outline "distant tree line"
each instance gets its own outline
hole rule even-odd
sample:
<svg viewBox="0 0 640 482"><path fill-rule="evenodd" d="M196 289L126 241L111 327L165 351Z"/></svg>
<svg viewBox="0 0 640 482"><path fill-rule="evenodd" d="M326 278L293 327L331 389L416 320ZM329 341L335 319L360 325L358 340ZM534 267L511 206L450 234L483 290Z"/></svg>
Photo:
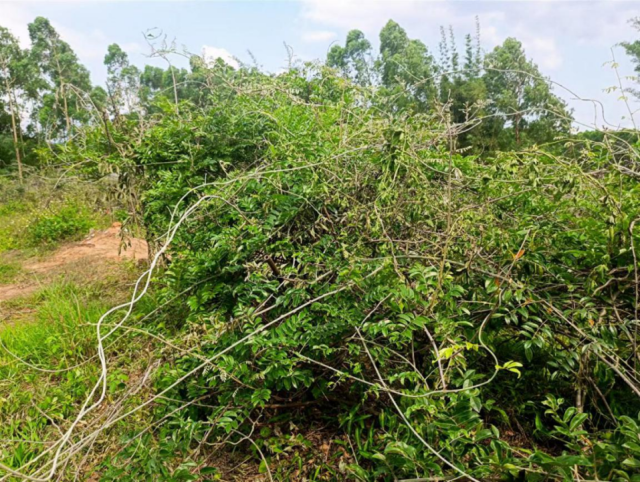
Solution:
<svg viewBox="0 0 640 482"><path fill-rule="evenodd" d="M356 83L367 85L379 85L392 98L394 108L428 112L444 106L455 124L477 121L477 128L465 131L459 137L462 145L482 150L510 149L516 146L549 142L555 135L568 133L573 118L565 103L553 93L549 80L542 75L537 67L526 55L521 43L512 37L486 55L482 55L479 25L474 36L466 34L464 55L460 55L453 30L441 28L441 41L439 45L439 58L435 58L420 40L410 39L405 31L391 19L380 32L380 50L377 58L372 51L371 44L359 30L349 32L344 46L334 45L328 54L327 63L339 69Z"/></svg>
<svg viewBox="0 0 640 482"><path fill-rule="evenodd" d="M338 70L342 76L360 87L377 89L381 107L401 114L428 113L447 118L447 122L459 126L455 140L458 148L480 153L492 152L548 143L558 136L568 136L573 118L567 104L554 93L551 82L541 74L536 64L527 57L521 42L511 37L485 55L480 47L480 27L464 37L464 51L460 53L453 29L442 28L437 56L420 40L410 38L401 26L390 20L379 33L380 52L374 52L370 42L360 30L350 30L344 44L332 45L325 64ZM57 145L73 137L79 126L102 124L107 132L116 124L133 120L142 122L146 114L158 111L162 103L207 102L210 79L202 74L205 59L192 55L188 68L146 66L142 69L130 63L127 53L117 44L110 45L104 59L108 71L105 87L92 85L89 72L80 62L77 55L46 18L38 17L28 27L31 47L22 49L17 39L8 29L0 27L0 166L15 166L21 176L23 164L37 164L37 148ZM640 66L640 42L623 45ZM233 69L218 59L219 68ZM256 69L242 65L240 69Z"/></svg>

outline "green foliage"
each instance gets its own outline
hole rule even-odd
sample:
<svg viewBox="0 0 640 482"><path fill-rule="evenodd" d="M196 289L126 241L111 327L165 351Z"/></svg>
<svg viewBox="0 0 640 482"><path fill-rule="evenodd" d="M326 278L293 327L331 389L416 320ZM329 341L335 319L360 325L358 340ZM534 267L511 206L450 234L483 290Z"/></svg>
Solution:
<svg viewBox="0 0 640 482"><path fill-rule="evenodd" d="M640 74L640 40L636 40L632 42L621 42L621 46L625 49L626 52L635 66L635 72ZM636 30L640 31L640 18L637 17L630 20L630 22ZM636 89L630 89L633 94L637 97L640 95L640 92Z"/></svg>
<svg viewBox="0 0 640 482"><path fill-rule="evenodd" d="M637 397L608 361L629 359L633 352L634 257L638 233L628 231L640 212L637 182L613 164L606 143L598 141L567 142L559 156L541 147L482 157L464 154L451 144L446 124L437 115L378 108L387 92L355 84L328 68L305 65L273 78L250 69L230 71L217 64L199 72L213 88L202 102L159 103L142 137L121 138L133 156L113 162L141 178L142 217L151 238L162 239L174 222L194 206L169 247L162 299L184 296L183 303L153 327L189 350L160 368L155 389L172 399L158 408L155 417L168 420L131 467L110 459L119 469L112 477L187 477L180 463L197 463L190 444L210 436L255 450L256 462L286 480L293 465L311 479L391 480L468 474L476 479L572 480L577 470L582 478L631 480L637 474L624 430L637 415ZM311 464L319 473L306 472L305 436L290 428L277 437L253 430L257 421L270 427L284 422L299 429L323 419L335 442L345 442L346 456ZM203 407L180 408L192 400L207 400ZM578 400L573 407L559 400ZM596 183L590 173L601 172Z"/></svg>
<svg viewBox="0 0 640 482"><path fill-rule="evenodd" d="M381 73L381 83L388 91L388 95L393 99L397 107L426 111L433 107L433 99L435 95L435 82L433 78L435 71L433 58L429 53L427 48L421 41L414 39L409 39L405 31L395 22L390 20L380 32L380 55L379 66Z"/></svg>
<svg viewBox="0 0 640 482"><path fill-rule="evenodd" d="M0 167L8 166L17 167L20 177L22 177L23 163L32 161L31 150L32 139L29 133L24 133L21 124L25 109L24 103L26 98L33 93L34 79L34 71L26 53L20 47L17 39L6 29L0 26Z"/></svg>
<svg viewBox="0 0 640 482"><path fill-rule="evenodd" d="M380 85L380 106L391 110L429 112L450 116L451 122L458 126L465 125L455 137L460 146L479 152L504 150L551 142L555 136L568 134L572 118L565 103L552 92L551 83L541 75L536 65L527 58L520 42L511 37L483 58L480 51L480 29L478 24L475 38L466 34L464 62L460 59L453 30L441 28L440 59L437 63L421 41L409 39L405 31L395 22L389 21L380 32L380 56L376 59L371 58L369 43L358 29L348 33L345 46L333 45L327 56L327 65L337 68L345 77L362 86Z"/></svg>
<svg viewBox="0 0 640 482"><path fill-rule="evenodd" d="M107 82L108 100L109 108L116 121L123 111L135 112L139 107L136 91L140 88L141 75L139 69L129 63L128 55L117 44L113 44L108 47L108 52L104 59L104 63L107 67L108 78Z"/></svg>
<svg viewBox="0 0 640 482"><path fill-rule="evenodd" d="M31 244L35 245L56 243L65 240L79 237L87 233L91 228L95 226L95 220L90 212L86 207L76 204L66 204L68 205L57 206L49 210L38 215L27 227L27 238Z"/></svg>
<svg viewBox="0 0 640 482"><path fill-rule="evenodd" d="M372 73L369 59L370 55L371 45L362 32L358 30L353 30L348 33L345 46L334 45L329 52L327 56L327 65L333 67L341 69L345 75L351 78L360 85L370 85Z"/></svg>
<svg viewBox="0 0 640 482"><path fill-rule="evenodd" d="M514 145L551 142L554 135L568 132L571 120L564 101L552 94L549 82L542 77L536 65L527 59L521 43L515 39L509 37L502 45L495 48L485 59L485 80L488 96L493 102L489 110L502 124L499 129L504 130L507 123L511 124L514 135L513 139Z"/></svg>
<svg viewBox="0 0 640 482"><path fill-rule="evenodd" d="M141 432L132 429L117 451L97 462L106 480L189 480L222 478L213 450L234 447L251 456L258 473L281 479L390 481L412 479L638 481L639 477L637 340L640 191L637 181L637 133L566 136L571 116L516 39L508 39L482 59L471 37L467 37L464 62L456 51L454 32L442 30L440 66L424 45L391 20L380 33L380 57L371 60L369 43L360 31L350 31L344 46L331 48L326 65L298 64L278 76L192 58L189 69L133 68L120 48L112 44L105 60L109 73L108 92L94 91L95 105L112 113L96 124L65 106L63 127L58 103L49 107L58 132L77 136L55 149L55 155L70 164L84 158L83 174L118 172L118 182L129 189L128 213L143 223L149 239L164 247L154 316L145 320L147 333L166 342L154 374L153 424ZM91 220L80 204L61 204L36 219L27 230L33 242L50 242L88 230ZM59 45L73 78L65 81L40 58L56 98L65 100L63 86L84 82L83 69L43 18L30 27L37 53ZM108 383L117 392L125 375L114 371ZM55 346L36 361L52 360L61 348ZM14 467L35 455L19 452ZM142 93L131 103L125 100L137 88ZM324 440L312 437L320 425ZM20 336L11 345L21 350Z"/></svg>

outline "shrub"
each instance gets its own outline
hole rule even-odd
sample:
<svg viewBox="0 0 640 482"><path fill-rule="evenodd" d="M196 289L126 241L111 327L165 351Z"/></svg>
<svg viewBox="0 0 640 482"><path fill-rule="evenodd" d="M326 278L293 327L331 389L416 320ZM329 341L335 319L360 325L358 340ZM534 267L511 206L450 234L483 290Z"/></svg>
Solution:
<svg viewBox="0 0 640 482"><path fill-rule="evenodd" d="M309 67L270 77L246 69L206 80L216 87L202 104L163 105L130 140L122 159L109 159L143 180L140 201L148 237L164 241L178 219L187 216L170 244L162 283L167 303L178 300L170 315L149 328L170 337L175 356L167 356L155 379L159 396L156 439L124 448L115 479L177 478L178 465L200 467L213 456L202 453L204 445L237 444L259 453L265 468L276 459L299 466L298 477L313 480L506 480L638 480L637 421L639 384L636 370L639 230L633 228L640 216L640 185L612 160L606 144L581 149L567 142L564 155L538 148L481 157L456 148L452 138L456 129L445 117L403 111L370 89L357 87L328 70ZM317 424L326 428L330 445L344 448L328 467L299 455Z"/></svg>
<svg viewBox="0 0 640 482"><path fill-rule="evenodd" d="M95 226L95 220L88 208L76 203L69 203L52 209L48 212L39 215L27 226L27 237L30 243L34 246L52 244L62 241L79 237L87 233L91 228Z"/></svg>

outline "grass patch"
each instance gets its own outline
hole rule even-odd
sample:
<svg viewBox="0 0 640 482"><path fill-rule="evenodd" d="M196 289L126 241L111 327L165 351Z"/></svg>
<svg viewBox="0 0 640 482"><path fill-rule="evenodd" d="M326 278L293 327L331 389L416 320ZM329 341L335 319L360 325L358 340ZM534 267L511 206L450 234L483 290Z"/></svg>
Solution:
<svg viewBox="0 0 640 482"><path fill-rule="evenodd" d="M81 238L93 228L100 229L111 224L113 209L90 186L70 181L60 187L35 176L20 186L0 180L0 284L11 284L28 279L25 291L2 302L0 316L0 463L16 469L33 460L60 437L60 432L69 428L100 375L96 338L96 323L107 310L129 298L131 284L139 272L135 263L76 263L59 272L32 273L22 265L64 242ZM88 432L104 413L146 371L148 360L144 355L151 346L149 340L123 329L107 340L104 348L109 364L105 405L91 414L76 430L75 434ZM154 309L151 300L147 298L134 308L133 319ZM122 435L122 429L119 425L103 435L103 440ZM83 481L91 474L93 458L80 476ZM121 311L106 320L106 325L118 321ZM133 420L145 421L146 412L141 410ZM35 470L49 459L45 456L29 470ZM125 407L137 402L134 395ZM33 291L40 282L44 287ZM116 446L111 440L104 445Z"/></svg>
<svg viewBox="0 0 640 482"><path fill-rule="evenodd" d="M7 284L13 282L22 272L20 265L16 263L6 262L0 261L0 284Z"/></svg>
<svg viewBox="0 0 640 482"><path fill-rule="evenodd" d="M94 215L87 207L80 204L72 203L67 203L38 215L27 227L26 232L26 238L28 243L33 246L50 245L63 241L72 239L76 239L89 232L90 229L96 226L96 220Z"/></svg>
<svg viewBox="0 0 640 482"><path fill-rule="evenodd" d="M100 283L84 286L62 281L54 283L21 301L32 308L32 312L13 323L0 325L0 441L21 440L14 443L0 442L0 463L17 468L32 460L61 435L58 429L67 430L100 374L97 357L95 324L106 310L126 297L124 281L132 277L129 272L121 272ZM107 401L118 398L127 387L127 381L143 370L145 361L140 355L147 341L124 331L120 336L111 337L105 348L110 364ZM150 305L143 303L136 310L151 310ZM107 321L113 323L117 315Z"/></svg>

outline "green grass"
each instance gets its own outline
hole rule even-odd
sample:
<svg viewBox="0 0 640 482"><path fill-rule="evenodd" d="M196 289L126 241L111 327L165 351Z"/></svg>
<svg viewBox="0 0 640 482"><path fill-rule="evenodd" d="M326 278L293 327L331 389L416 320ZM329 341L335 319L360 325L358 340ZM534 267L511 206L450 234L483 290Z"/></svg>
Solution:
<svg viewBox="0 0 640 482"><path fill-rule="evenodd" d="M106 213L109 209L104 203L104 196L100 196L93 187L82 184L67 183L61 188L37 178L28 178L23 186L17 186L15 182L0 180L0 253L11 250L23 250L27 248L52 248L63 242L81 238L93 228L101 228L106 226L113 220Z"/></svg>
<svg viewBox="0 0 640 482"><path fill-rule="evenodd" d="M21 239L21 233L27 228L29 221L29 214L22 211L23 210L11 211L0 210L0 253L11 250L20 248L24 243Z"/></svg>
<svg viewBox="0 0 640 482"><path fill-rule="evenodd" d="M38 214L32 222L27 226L25 235L28 243L33 246L50 245L64 241L80 237L96 226L96 216L84 205L77 203L68 202L44 212Z"/></svg>
<svg viewBox="0 0 640 482"><path fill-rule="evenodd" d="M129 298L131 283L140 269L132 262L94 266L79 265L60 273L32 274L21 266L35 257L44 255L62 243L81 238L93 228L101 229L114 220L106 213L114 211L88 186L68 183L61 189L39 178L26 180L24 187L0 179L0 284L10 284L29 280L29 285L42 284L40 289L27 295L3 301L0 307L0 463L17 469L33 459L60 436L60 431L68 428L99 377L100 365L97 355L96 323L107 310ZM109 366L107 401L108 407L129 388L129 380L136 381L145 369L147 358L141 355L151 344L139 334L123 330L109 338L105 345ZM136 306L131 321L153 309L153 298L145 298ZM136 419L142 423L149 420L147 414L143 410L129 421L126 430L136 429ZM121 436L125 427L118 425L101 439ZM106 320L106 324L115 322L121 312ZM134 404L139 400L134 396L126 404Z"/></svg>
<svg viewBox="0 0 640 482"><path fill-rule="evenodd" d="M4 446L0 441L0 462L17 468L37 456L46 445L60 436L57 427L67 427L98 378L99 366L96 356L96 323L105 311L126 297L123 280L131 277L129 273L114 273L106 281L86 286L61 281L55 282L30 296L12 301L3 307L20 314L4 322L0 321L0 406L0 440L18 440L27 441ZM105 348L111 364L108 380L108 397L116 397L124 389L131 373L141 369L142 359L138 356L145 342L124 332L111 338ZM143 303L137 310L152 309ZM42 372L55 369L55 373Z"/></svg>
<svg viewBox="0 0 640 482"><path fill-rule="evenodd" d="M74 370L64 369L80 363L93 355L89 326L84 325L97 319L106 306L97 299L84 299L80 310L79 299L84 297L79 288L73 285L55 284L26 299L12 303L11 308L35 306L34 312L11 321L8 326L0 326L0 335L3 345L0 355L0 384L2 396L0 400L0 439L32 441L34 443L19 443L4 453L2 462L14 467L19 467L39 453L42 448L42 443L55 436L52 423L60 424L73 413L96 375L96 371L90 363ZM45 373L35 368L52 370L66 370L58 373ZM16 356L28 363L32 368L17 360Z"/></svg>
<svg viewBox="0 0 640 482"><path fill-rule="evenodd" d="M17 263L11 262L5 262L0 259L0 284L5 284L13 282L22 272L21 266Z"/></svg>

